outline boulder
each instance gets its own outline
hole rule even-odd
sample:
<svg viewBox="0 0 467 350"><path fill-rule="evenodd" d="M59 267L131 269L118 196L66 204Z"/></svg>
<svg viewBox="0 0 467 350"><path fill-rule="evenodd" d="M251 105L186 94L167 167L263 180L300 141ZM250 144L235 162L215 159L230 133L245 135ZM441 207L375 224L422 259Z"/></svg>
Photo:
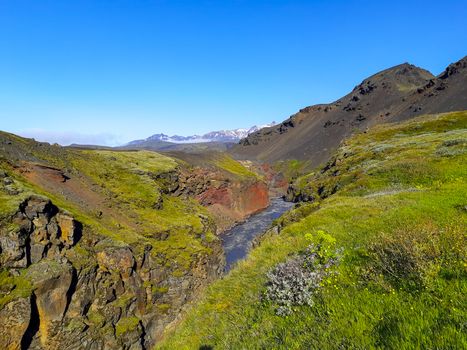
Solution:
<svg viewBox="0 0 467 350"><path fill-rule="evenodd" d="M71 287L73 272L73 267L63 258L55 260L51 260L45 259L33 265L28 269L27 274L32 283L38 312L40 321L39 332L41 345L46 348L53 348L49 335L56 334L61 325L62 320L68 305L68 293Z"/></svg>
<svg viewBox="0 0 467 350"><path fill-rule="evenodd" d="M70 216L66 214L60 213L56 216L58 224L60 228L60 241L68 248L72 246L76 243L77 225L76 221Z"/></svg>
<svg viewBox="0 0 467 350"><path fill-rule="evenodd" d="M120 273L124 279L129 278L132 274L135 267L135 260L131 251L128 247L108 247L102 251L97 253L97 259L100 269L104 271L115 272Z"/></svg>
<svg viewBox="0 0 467 350"><path fill-rule="evenodd" d="M29 298L18 298L5 305L0 311L0 348L11 350L21 349L21 342L30 322L31 308L31 304Z"/></svg>

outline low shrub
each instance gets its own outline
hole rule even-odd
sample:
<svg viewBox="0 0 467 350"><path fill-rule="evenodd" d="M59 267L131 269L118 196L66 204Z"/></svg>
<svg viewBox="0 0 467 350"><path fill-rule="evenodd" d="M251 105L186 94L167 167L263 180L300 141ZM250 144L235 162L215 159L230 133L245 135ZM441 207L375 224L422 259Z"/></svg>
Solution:
<svg viewBox="0 0 467 350"><path fill-rule="evenodd" d="M280 316L285 316L291 314L294 306L313 306L313 298L319 290L322 284L323 279L327 277L332 273L331 268L338 263L341 253L340 249L330 253L322 244L316 245L311 244L303 253L291 258L284 263L280 263L271 271L267 275L268 280L266 286L265 299L277 304L276 314Z"/></svg>
<svg viewBox="0 0 467 350"><path fill-rule="evenodd" d="M463 259L460 247L465 244L465 234L457 227L447 227L442 229L430 223L426 223L409 229L400 229L390 234L381 234L376 242L370 243L369 254L370 261L366 271L375 278L381 277L394 289L404 289L411 292L418 292L430 286L432 281L441 273L448 275L453 273L457 274L458 266Z"/></svg>

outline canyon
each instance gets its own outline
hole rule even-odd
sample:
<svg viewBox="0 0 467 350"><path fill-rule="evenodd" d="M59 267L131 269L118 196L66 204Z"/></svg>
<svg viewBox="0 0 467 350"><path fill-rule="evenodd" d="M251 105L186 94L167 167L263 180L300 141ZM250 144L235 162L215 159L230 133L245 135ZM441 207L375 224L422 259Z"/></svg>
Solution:
<svg viewBox="0 0 467 350"><path fill-rule="evenodd" d="M212 147L166 148L157 152L149 144L132 144L130 148L60 147L0 131L0 325L0 347L7 349L150 349L158 345L170 349L194 343L201 349L206 344L222 344L224 333L239 347L244 335L253 342L266 334L262 347L270 341L268 333L257 331L256 318L266 328L273 329L270 337L280 340L287 330L302 326L299 319L285 330L280 328L287 322L272 313L272 305L264 302L264 284L274 266L309 247L337 241L329 232L333 231L353 257L350 263L374 257L373 248L377 244L359 239L369 233L358 225L387 215L372 198L380 198L385 207L397 212L400 208L385 196L401 194L406 207L412 202L422 212L423 198L414 200L409 196L427 192L435 205L439 189L454 205L446 210L454 225L462 225L465 203L451 192L452 186L463 190L462 160L465 144L467 58L462 58L436 77L426 70L407 64L385 70L366 79L345 96L333 103L306 107L280 124L253 131L232 148L213 143ZM351 287L336 278L325 282L337 289L339 284L347 289L371 283L378 292L394 291L391 280L381 282L373 274L379 267L374 265ZM423 221L421 232L457 232L453 227L432 229L430 222ZM230 331L232 322L243 318L236 334ZM334 311L325 309L320 316L329 321ZM347 237L346 227L352 227L352 237ZM405 211L400 217L411 219ZM398 158L401 153L409 160ZM282 202L282 196L291 203Z"/></svg>
<svg viewBox="0 0 467 350"><path fill-rule="evenodd" d="M186 306L200 294L208 284L224 274L225 258L219 234L269 205L269 186L264 178L226 155L215 153L204 154L192 161L149 153L67 149L2 133L0 137L1 165L1 179L0 262L2 267L0 297L0 323L7 326L0 329L0 346L9 349L102 349L106 348L139 349L151 348L162 336L164 329L177 322Z"/></svg>

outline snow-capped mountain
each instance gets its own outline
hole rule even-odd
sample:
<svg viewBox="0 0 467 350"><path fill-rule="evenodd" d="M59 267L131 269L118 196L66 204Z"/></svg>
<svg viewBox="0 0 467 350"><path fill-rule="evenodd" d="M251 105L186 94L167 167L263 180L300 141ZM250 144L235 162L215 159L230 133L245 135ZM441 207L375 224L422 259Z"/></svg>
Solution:
<svg viewBox="0 0 467 350"><path fill-rule="evenodd" d="M221 142L225 143L230 142L237 142L243 138L247 137L250 134L266 127L270 127L275 125L275 121L271 123L259 126L255 126L248 128L242 128L231 130L226 130L214 131L201 135L181 136L177 135L169 136L162 133L153 135L145 139L132 141L126 145L131 146L139 145L143 143L160 141L161 142L166 142L182 144L183 143L191 143L214 142Z"/></svg>

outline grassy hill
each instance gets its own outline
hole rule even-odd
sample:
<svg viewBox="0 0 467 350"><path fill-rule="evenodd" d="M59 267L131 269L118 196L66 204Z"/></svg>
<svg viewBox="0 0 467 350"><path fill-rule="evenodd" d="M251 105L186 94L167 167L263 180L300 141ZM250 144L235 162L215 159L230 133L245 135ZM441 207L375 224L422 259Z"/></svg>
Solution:
<svg viewBox="0 0 467 350"><path fill-rule="evenodd" d="M276 229L265 234L260 245L223 279L212 284L200 302L193 306L179 325L167 333L159 349L346 349L397 348L401 349L428 348L458 349L467 347L467 306L465 302L467 291L467 111L423 116L407 122L377 126L346 141L326 166L296 180L293 196L306 193L311 202L302 203L276 222ZM300 294L304 290L309 291L306 300Z"/></svg>
<svg viewBox="0 0 467 350"><path fill-rule="evenodd" d="M12 146L18 154L16 159L12 156L2 159L1 168L14 182L15 189L19 189L19 194L13 196L6 191L0 191L2 206L0 216L5 219L16 211L21 201L34 194L41 195L50 199L61 208L68 211L95 232L122 244L136 244L149 243L156 249L155 254L160 249L181 262L183 256L170 249L162 247L182 243L189 250L194 247L194 252L200 247L195 236L191 234L193 230L202 232L201 220L196 214L206 214L205 210L193 201L184 201L164 194L165 188L161 180L156 179L157 175L173 171L177 165L175 160L150 151L128 152L74 150L45 145L39 146L35 142L18 138L16 143ZM162 241L158 237L161 232L170 232L168 240ZM19 146L20 141L24 147Z"/></svg>

